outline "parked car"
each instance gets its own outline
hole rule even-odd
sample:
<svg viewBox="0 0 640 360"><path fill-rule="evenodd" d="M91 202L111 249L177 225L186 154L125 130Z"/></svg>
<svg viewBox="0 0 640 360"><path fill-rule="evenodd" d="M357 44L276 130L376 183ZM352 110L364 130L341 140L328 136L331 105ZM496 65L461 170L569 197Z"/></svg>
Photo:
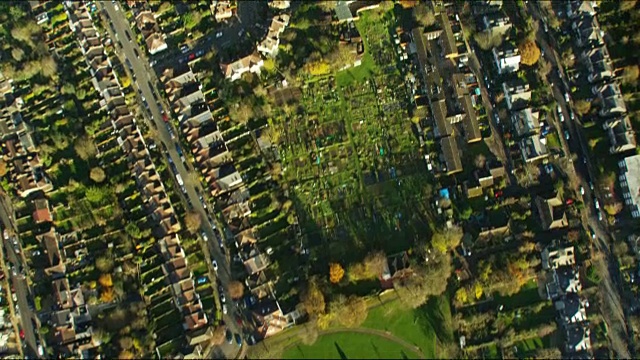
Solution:
<svg viewBox="0 0 640 360"><path fill-rule="evenodd" d="M230 330L227 330L225 334L225 337L228 343L231 344L232 344L233 340L233 335Z"/></svg>
<svg viewBox="0 0 640 360"><path fill-rule="evenodd" d="M186 45L182 45L180 48L181 52L184 54L188 52L189 51L189 47Z"/></svg>
<svg viewBox="0 0 640 360"><path fill-rule="evenodd" d="M219 38L223 36L223 32L221 31L216 33L216 38Z"/></svg>
<svg viewBox="0 0 640 360"><path fill-rule="evenodd" d="M235 340L238 347L241 347L242 345L242 336L241 338L240 334L235 334Z"/></svg>
<svg viewBox="0 0 640 360"><path fill-rule="evenodd" d="M585 192L584 188L582 185L580 188L580 194L584 196Z"/></svg>
<svg viewBox="0 0 640 360"><path fill-rule="evenodd" d="M223 304L222 308L223 314L227 314L228 312L228 310L226 304Z"/></svg>
<svg viewBox="0 0 640 360"><path fill-rule="evenodd" d="M597 210L601 209L600 208L599 201L596 199L594 199L594 205Z"/></svg>
<svg viewBox="0 0 640 360"><path fill-rule="evenodd" d="M208 237L206 233L203 231L201 233L202 238L206 241L208 241Z"/></svg>
<svg viewBox="0 0 640 360"><path fill-rule="evenodd" d="M216 271L217 273L218 269L218 265L216 260L212 260L212 264L214 271Z"/></svg>
<svg viewBox="0 0 640 360"><path fill-rule="evenodd" d="M567 141L570 140L570 134L568 130L564 130L564 136Z"/></svg>
<svg viewBox="0 0 640 360"><path fill-rule="evenodd" d="M198 285L206 283L208 280L209 279L205 276L200 276L202 277L197 278L196 285Z"/></svg>
<svg viewBox="0 0 640 360"><path fill-rule="evenodd" d="M224 295L224 293L220 293L220 299L221 303L224 303L222 304L226 303L226 299Z"/></svg>

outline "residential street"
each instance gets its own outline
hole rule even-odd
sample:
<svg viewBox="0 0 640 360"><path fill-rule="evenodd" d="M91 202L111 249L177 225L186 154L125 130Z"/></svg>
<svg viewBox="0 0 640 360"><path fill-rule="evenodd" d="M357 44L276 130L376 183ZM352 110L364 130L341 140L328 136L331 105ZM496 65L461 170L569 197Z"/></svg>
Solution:
<svg viewBox="0 0 640 360"><path fill-rule="evenodd" d="M597 214L592 201L598 197L597 188L593 195L588 184L594 180L592 165L589 161L587 143L582 133L582 125L577 116L575 121L571 120L569 109L571 105L567 103L564 97L564 92L569 92L566 75L563 71L560 59L555 48L549 45L546 34L543 30L543 26L539 26L536 39L547 59L553 65L549 77L553 84L552 89L555 100L561 107L565 120L563 124L570 133L571 144L565 144L564 136L562 138L563 144L579 155L574 158L573 166L568 166L569 176L574 176L578 185L583 187L585 192L584 197L585 207L582 212L583 223L593 229L596 235L595 246L602 255L607 265L599 268L603 280L602 284L605 290L603 295L610 306L615 319L607 319L605 314L605 319L610 327L614 321L622 326L623 336L627 342L627 332L624 308L620 298L621 288L620 277L617 262L609 247L611 240L610 236L611 232L606 224L598 220ZM618 342L614 340L612 344L619 357L630 358L629 350ZM529 8L534 17L541 22L541 17L538 7L530 3ZM586 161L583 165L583 157Z"/></svg>
<svg viewBox="0 0 640 360"><path fill-rule="evenodd" d="M23 350L25 356L32 357L38 357L37 352L36 335L32 322L33 314L29 307L27 298L30 293L29 288L25 279L20 273L15 277L11 272L11 270L7 269L15 288L17 297L22 327L25 334L25 340L22 341L27 345ZM0 218L4 228L14 228L13 221L13 214L9 202L2 196L0 196ZM4 248L7 252L6 256L9 264L11 264L12 268L18 269L23 264L23 257L15 253L13 244L11 239L5 241L3 237L4 244ZM11 290L9 288L7 291L10 297ZM25 266L25 273L28 271Z"/></svg>
<svg viewBox="0 0 640 360"><path fill-rule="evenodd" d="M137 59L134 48L141 54L147 53L134 42L126 41L127 37L124 32L131 31L123 12L115 9L111 2L99 2L100 6L104 7L112 22L119 38L123 45L123 49L118 49L118 52L130 61L137 79L135 83L149 103L149 108L157 129L159 140L167 146L167 156L170 156L183 180L187 191L187 195L191 201L194 211L200 214L203 221L203 228L209 239L209 254L205 254L205 258L216 260L219 266L217 278L224 288L232 279L229 270L229 263L226 255L222 253L216 241L216 236L207 220L208 215L201 203L195 189L193 178L185 167L177 153L176 149L177 137L175 142L170 136L165 124L162 119L161 108L157 106L154 100L153 91L160 97L158 90L149 87L149 83L156 84L156 77L146 60L144 55ZM242 330L237 325L233 317L238 311L233 302L227 302L228 314L224 316L225 323L231 331L242 334ZM236 350L238 346L232 345ZM141 109L145 108L140 103ZM166 114L170 113L167 108ZM177 130L173 131L178 134Z"/></svg>

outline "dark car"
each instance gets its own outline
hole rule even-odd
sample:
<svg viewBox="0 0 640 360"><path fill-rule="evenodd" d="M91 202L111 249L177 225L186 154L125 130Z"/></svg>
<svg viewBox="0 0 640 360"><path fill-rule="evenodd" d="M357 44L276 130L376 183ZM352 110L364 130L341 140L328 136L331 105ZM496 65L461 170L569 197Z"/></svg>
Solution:
<svg viewBox="0 0 640 360"><path fill-rule="evenodd" d="M134 49L134 53L138 59L139 57L140 59L140 55L137 49L135 47Z"/></svg>
<svg viewBox="0 0 640 360"><path fill-rule="evenodd" d="M241 338L240 334L235 334L235 338L236 344L237 344L239 348L240 347L242 346L242 336Z"/></svg>
<svg viewBox="0 0 640 360"><path fill-rule="evenodd" d="M132 41L132 38L130 33L128 32L130 31L125 31L125 34L128 40L131 41Z"/></svg>
<svg viewBox="0 0 640 360"><path fill-rule="evenodd" d="M231 344L233 343L233 333L232 335L231 331L227 330L225 334L225 337L228 343Z"/></svg>

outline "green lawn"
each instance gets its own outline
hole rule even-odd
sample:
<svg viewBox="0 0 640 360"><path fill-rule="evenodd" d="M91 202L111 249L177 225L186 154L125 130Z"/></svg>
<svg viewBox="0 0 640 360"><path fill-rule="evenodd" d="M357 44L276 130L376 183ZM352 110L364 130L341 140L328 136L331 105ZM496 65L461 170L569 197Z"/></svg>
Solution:
<svg viewBox="0 0 640 360"><path fill-rule="evenodd" d="M321 359L346 359L351 358L384 359L405 358L414 359L418 358L417 354L390 340L373 335L357 333L338 333L323 335L312 345L297 344L284 352L283 359L302 359L306 358Z"/></svg>

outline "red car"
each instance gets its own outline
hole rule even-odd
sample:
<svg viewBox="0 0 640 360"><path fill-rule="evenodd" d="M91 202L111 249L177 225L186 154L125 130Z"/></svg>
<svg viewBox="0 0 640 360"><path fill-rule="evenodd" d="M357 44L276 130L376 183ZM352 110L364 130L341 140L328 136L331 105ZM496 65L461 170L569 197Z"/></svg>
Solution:
<svg viewBox="0 0 640 360"><path fill-rule="evenodd" d="M566 205L572 205L574 202L575 201L571 198L568 198L566 201Z"/></svg>
<svg viewBox="0 0 640 360"><path fill-rule="evenodd" d="M166 113L163 113L162 116L164 122L168 122L169 120L168 115L167 117Z"/></svg>
<svg viewBox="0 0 640 360"><path fill-rule="evenodd" d="M22 340L26 339L25 338L25 334L23 329L20 329L19 335Z"/></svg>
<svg viewBox="0 0 640 360"><path fill-rule="evenodd" d="M194 59L195 59L195 54L193 53L191 54L190 54L188 58L190 61Z"/></svg>

